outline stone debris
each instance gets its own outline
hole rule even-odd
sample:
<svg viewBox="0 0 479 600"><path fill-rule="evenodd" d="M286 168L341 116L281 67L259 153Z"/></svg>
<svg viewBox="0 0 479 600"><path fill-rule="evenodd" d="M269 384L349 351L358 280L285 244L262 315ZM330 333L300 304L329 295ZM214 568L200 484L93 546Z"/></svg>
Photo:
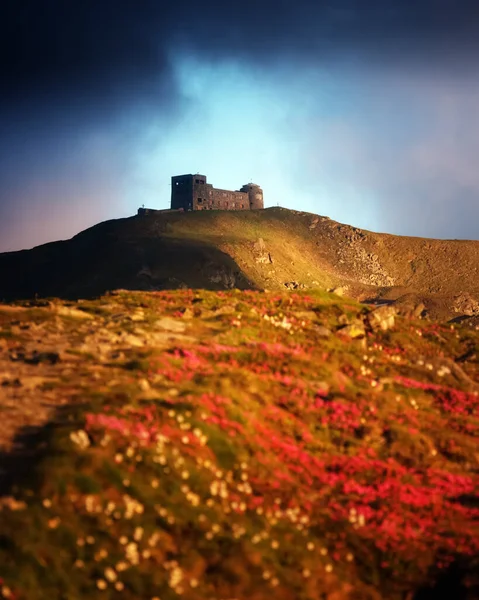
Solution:
<svg viewBox="0 0 479 600"><path fill-rule="evenodd" d="M316 334L321 337L326 338L330 337L332 334L331 330L324 326L320 325L314 325L313 328Z"/></svg>
<svg viewBox="0 0 479 600"><path fill-rule="evenodd" d="M341 225L338 224L336 228L345 240L340 242L336 257L339 263L348 265L354 272L358 282L379 287L390 287L395 285L395 282L381 263L377 254L369 252L362 246L363 242L367 240L367 236L359 229ZM336 233L332 230L329 237L334 238Z"/></svg>
<svg viewBox="0 0 479 600"><path fill-rule="evenodd" d="M328 291L337 295L341 297L345 295L346 295L349 290L349 286L339 286L341 287L332 288L328 290Z"/></svg>
<svg viewBox="0 0 479 600"><path fill-rule="evenodd" d="M155 328L163 329L163 330L180 333L185 331L186 325L181 320L168 317L163 317L155 322Z"/></svg>
<svg viewBox="0 0 479 600"><path fill-rule="evenodd" d="M90 320L94 318L94 316L82 310L70 307L59 305L52 305L51 310L57 315L69 317L77 319Z"/></svg>
<svg viewBox="0 0 479 600"><path fill-rule="evenodd" d="M376 330L381 330L385 331L394 327L395 323L395 319L397 312L394 306L388 305L384 305L386 306L381 306L375 309L366 316L366 320L371 329Z"/></svg>
<svg viewBox="0 0 479 600"><path fill-rule="evenodd" d="M352 322L344 326L337 330L337 333L342 336L348 337L354 339L364 338L366 334L364 323L359 319L357 319Z"/></svg>
<svg viewBox="0 0 479 600"><path fill-rule="evenodd" d="M269 251L267 251L263 238L259 238L253 245L253 252L255 256L255 262L262 264L273 264L273 259Z"/></svg>
<svg viewBox="0 0 479 600"><path fill-rule="evenodd" d="M286 282L284 283L284 287L291 290L301 289L305 289L307 286L299 282L295 281L289 281L291 282Z"/></svg>
<svg viewBox="0 0 479 600"><path fill-rule="evenodd" d="M479 315L479 302L473 297L468 293L462 292L454 298L453 308L453 312L468 316L474 316Z"/></svg>

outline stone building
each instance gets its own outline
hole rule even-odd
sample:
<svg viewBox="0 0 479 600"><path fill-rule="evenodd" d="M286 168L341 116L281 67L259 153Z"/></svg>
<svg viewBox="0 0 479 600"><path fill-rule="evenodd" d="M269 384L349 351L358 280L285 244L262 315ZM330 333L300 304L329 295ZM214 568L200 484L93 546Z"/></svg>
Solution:
<svg viewBox="0 0 479 600"><path fill-rule="evenodd" d="M262 190L258 185L251 183L243 185L239 191L233 191L214 188L211 184L207 183L206 175L192 174L173 176L171 183L171 210L181 209L185 211L198 210L251 210L264 208Z"/></svg>

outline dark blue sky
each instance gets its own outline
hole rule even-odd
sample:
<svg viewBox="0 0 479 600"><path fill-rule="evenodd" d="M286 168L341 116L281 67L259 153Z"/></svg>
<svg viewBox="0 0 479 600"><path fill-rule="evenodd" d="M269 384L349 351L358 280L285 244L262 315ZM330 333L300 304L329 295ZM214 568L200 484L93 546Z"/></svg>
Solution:
<svg viewBox="0 0 479 600"><path fill-rule="evenodd" d="M264 187L266 204L320 213L361 227L404 234L457 238L479 238L479 170L476 165L479 147L479 4L464 0L329 0L243 0L165 3L151 0L88 0L72 3L61 0L2 0L0 14L0 251L14 250L69 236L99 221L134 214L141 204L159 208L168 207L170 175L201 171L216 186L236 189L251 179Z"/></svg>

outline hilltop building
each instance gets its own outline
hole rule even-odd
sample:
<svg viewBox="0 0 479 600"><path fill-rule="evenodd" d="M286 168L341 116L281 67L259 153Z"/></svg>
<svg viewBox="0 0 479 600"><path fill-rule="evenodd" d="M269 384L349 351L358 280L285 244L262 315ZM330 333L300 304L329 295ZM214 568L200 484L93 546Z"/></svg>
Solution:
<svg viewBox="0 0 479 600"><path fill-rule="evenodd" d="M195 174L186 174L188 175L173 176L171 182L171 209L188 211L197 210L248 210L263 209L263 191L258 185L251 183L243 185L239 191L232 191L214 188L212 184L207 183L206 175Z"/></svg>

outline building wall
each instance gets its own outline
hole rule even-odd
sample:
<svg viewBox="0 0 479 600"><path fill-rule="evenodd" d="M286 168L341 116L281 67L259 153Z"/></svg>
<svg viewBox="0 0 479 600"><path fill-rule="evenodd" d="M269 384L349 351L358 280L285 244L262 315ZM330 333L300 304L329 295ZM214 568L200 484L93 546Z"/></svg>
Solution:
<svg viewBox="0 0 479 600"><path fill-rule="evenodd" d="M150 214L165 213L180 212L184 212L184 208L174 209L154 209L146 208L140 207L142 208L138 208L137 216L146 216Z"/></svg>
<svg viewBox="0 0 479 600"><path fill-rule="evenodd" d="M192 210L193 208L192 201L193 203L193 189L195 178L199 181L203 180L206 181L206 177L189 175L173 176L172 181L171 209L177 209L182 208L185 210Z"/></svg>
<svg viewBox="0 0 479 600"><path fill-rule="evenodd" d="M195 184L193 187L193 210L249 210L249 199L248 194L226 190L213 188L212 184Z"/></svg>

